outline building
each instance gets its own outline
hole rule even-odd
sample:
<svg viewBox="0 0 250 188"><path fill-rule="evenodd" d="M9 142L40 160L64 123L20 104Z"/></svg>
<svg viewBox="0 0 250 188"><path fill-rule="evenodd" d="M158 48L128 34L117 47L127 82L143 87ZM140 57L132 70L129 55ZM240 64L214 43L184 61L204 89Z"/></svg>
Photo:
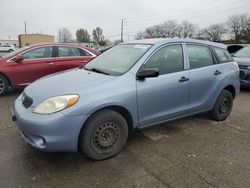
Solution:
<svg viewBox="0 0 250 188"><path fill-rule="evenodd" d="M0 39L0 46L9 45L14 45L15 47L19 47L19 41L17 40L12 40L4 39Z"/></svg>
<svg viewBox="0 0 250 188"><path fill-rule="evenodd" d="M22 34L18 36L20 47L22 47L34 44L41 43L46 43L55 42L55 37L51 35L35 34Z"/></svg>

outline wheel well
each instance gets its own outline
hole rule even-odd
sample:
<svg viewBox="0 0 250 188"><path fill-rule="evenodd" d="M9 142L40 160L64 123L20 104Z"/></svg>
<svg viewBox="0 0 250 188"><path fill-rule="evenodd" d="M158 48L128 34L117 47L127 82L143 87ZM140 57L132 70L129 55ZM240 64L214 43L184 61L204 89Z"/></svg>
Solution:
<svg viewBox="0 0 250 188"><path fill-rule="evenodd" d="M133 119L130 113L126 108L119 106L113 105L115 106L108 106L100 109L92 113L85 122L85 123L90 120L91 117L96 113L100 111L110 109L108 110L113 110L117 112L124 117L127 122L129 131L129 135L133 130ZM79 134L78 139L78 148L79 150L79 145L80 135L82 131L83 127L84 129L84 123Z"/></svg>
<svg viewBox="0 0 250 188"><path fill-rule="evenodd" d="M235 94L236 92L234 86L230 85L224 88L224 90L226 90L230 92L232 94L233 98L235 98Z"/></svg>
<svg viewBox="0 0 250 188"><path fill-rule="evenodd" d="M10 80L4 73L0 72L0 75L4 76L7 80L10 86L12 86Z"/></svg>

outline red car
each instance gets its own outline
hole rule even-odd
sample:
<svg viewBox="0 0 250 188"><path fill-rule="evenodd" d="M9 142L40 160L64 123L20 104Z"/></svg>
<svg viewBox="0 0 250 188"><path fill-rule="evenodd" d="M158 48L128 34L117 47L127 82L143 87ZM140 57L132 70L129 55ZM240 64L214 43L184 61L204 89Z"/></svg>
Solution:
<svg viewBox="0 0 250 188"><path fill-rule="evenodd" d="M31 83L37 79L50 74L72 68L77 67L84 65L92 59L99 55L98 51L88 48L78 44L71 44L53 43L48 44L39 44L25 47L5 55L0 58L0 96L4 95L8 91L9 87L16 88L23 87Z"/></svg>

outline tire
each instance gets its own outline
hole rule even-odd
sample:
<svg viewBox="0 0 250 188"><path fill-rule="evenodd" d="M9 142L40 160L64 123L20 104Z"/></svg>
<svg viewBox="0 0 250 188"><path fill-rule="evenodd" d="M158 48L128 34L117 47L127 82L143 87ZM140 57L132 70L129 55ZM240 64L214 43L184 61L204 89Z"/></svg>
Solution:
<svg viewBox="0 0 250 188"><path fill-rule="evenodd" d="M12 52L13 50L14 49L9 49L8 52Z"/></svg>
<svg viewBox="0 0 250 188"><path fill-rule="evenodd" d="M117 154L122 150L125 145L127 141L128 135L128 127L127 122L122 115L115 111L111 110L103 110L94 114L87 122L81 132L80 136L79 145L82 150L88 158L95 160L102 160L110 158Z"/></svg>
<svg viewBox="0 0 250 188"><path fill-rule="evenodd" d="M210 115L212 119L218 121L222 121L226 119L230 114L232 110L233 104L233 98L232 93L226 90L223 90L218 97L215 104L213 108L210 112Z"/></svg>
<svg viewBox="0 0 250 188"><path fill-rule="evenodd" d="M9 86L10 86L8 81L6 77L0 74L0 96L2 96L6 94L9 88Z"/></svg>

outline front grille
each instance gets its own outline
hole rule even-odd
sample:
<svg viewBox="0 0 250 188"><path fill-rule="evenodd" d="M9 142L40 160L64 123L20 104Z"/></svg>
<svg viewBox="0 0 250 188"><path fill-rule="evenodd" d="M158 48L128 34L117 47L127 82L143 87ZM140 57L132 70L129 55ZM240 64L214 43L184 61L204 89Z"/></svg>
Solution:
<svg viewBox="0 0 250 188"><path fill-rule="evenodd" d="M244 80L250 80L250 74L247 74L244 78Z"/></svg>
<svg viewBox="0 0 250 188"><path fill-rule="evenodd" d="M240 77L241 79L246 75L244 71L240 71Z"/></svg>
<svg viewBox="0 0 250 188"><path fill-rule="evenodd" d="M239 68L242 69L247 69L248 66L246 65L239 65Z"/></svg>
<svg viewBox="0 0 250 188"><path fill-rule="evenodd" d="M25 108L29 108L33 103L33 99L28 96L27 96L24 92L22 98L22 103Z"/></svg>

